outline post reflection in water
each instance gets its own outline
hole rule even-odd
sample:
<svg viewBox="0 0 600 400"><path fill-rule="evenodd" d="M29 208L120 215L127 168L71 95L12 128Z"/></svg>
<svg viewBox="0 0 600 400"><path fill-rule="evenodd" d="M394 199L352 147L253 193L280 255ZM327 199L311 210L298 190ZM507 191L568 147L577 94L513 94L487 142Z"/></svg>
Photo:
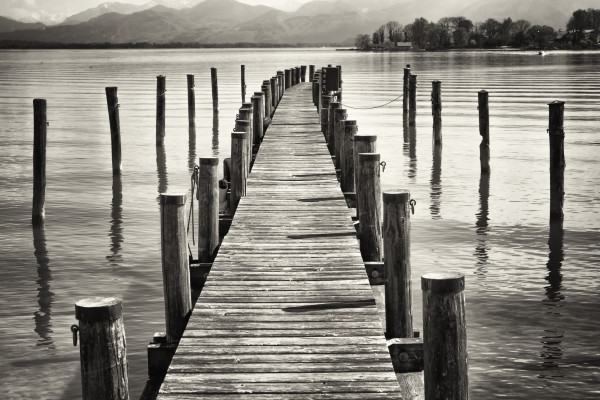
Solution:
<svg viewBox="0 0 600 400"><path fill-rule="evenodd" d="M487 173L481 173L479 184L479 210L476 216L476 235L477 244L474 255L477 257L477 263L476 274L480 276L485 276L487 271L488 253L489 248L486 241L487 239L487 233L489 230L488 224L489 218L489 210L488 206L490 185L490 175Z"/></svg>
<svg viewBox="0 0 600 400"><path fill-rule="evenodd" d="M122 178L120 174L113 175L112 195L110 229L109 236L111 240L110 249L111 254L106 257L106 258L114 268L118 267L121 259L121 245L123 241L123 231L122 222L123 224L122 209L123 198L122 191Z"/></svg>
<svg viewBox="0 0 600 400"><path fill-rule="evenodd" d="M416 144L417 144L416 127L414 126L408 126L409 136L409 160L410 158L409 164L408 177L414 180L417 175L417 167Z"/></svg>
<svg viewBox="0 0 600 400"><path fill-rule="evenodd" d="M46 241L44 225L33 226L33 234L34 254L36 258L38 279L36 281L38 286L37 293L39 310L34 313L34 318L35 326L34 331L38 334L39 338L37 342L37 346L47 346L53 349L54 345L52 337L51 309L54 301L54 294L50 289L50 284L52 280L52 276L49 265L50 261L46 247Z"/></svg>
<svg viewBox="0 0 600 400"><path fill-rule="evenodd" d="M433 144L432 153L432 167L430 184L431 186L430 199L431 197L430 211L432 219L437 219L441 218L440 212L441 204L442 187L441 182L441 172L442 152L442 148L441 144Z"/></svg>
<svg viewBox="0 0 600 400"><path fill-rule="evenodd" d="M550 221L549 246L549 253L547 265L548 274L546 278L548 285L545 287L546 297L543 301L551 321L555 322L561 315L562 300L564 300L564 296L561 292L562 286L562 275L561 270L564 259L563 242L564 234L562 221ZM561 346L562 340L564 336L564 331L555 327L551 326L545 330L541 341L543 348L540 356L542 359L540 378L544 379L563 376L558 370L559 366L558 361L563 358L563 350Z"/></svg>
<svg viewBox="0 0 600 400"><path fill-rule="evenodd" d="M218 111L214 112L213 113L213 122L212 135L213 133L212 140L212 149L215 154L218 154L219 146L219 115Z"/></svg>
<svg viewBox="0 0 600 400"><path fill-rule="evenodd" d="M160 194L167 192L168 185L165 146L164 145L160 146L156 146L157 158L156 156L157 164L158 188L157 202L160 202Z"/></svg>
<svg viewBox="0 0 600 400"><path fill-rule="evenodd" d="M196 130L195 126L190 126L189 129L188 162L188 167L190 171L191 172L192 172L197 161L196 158Z"/></svg>

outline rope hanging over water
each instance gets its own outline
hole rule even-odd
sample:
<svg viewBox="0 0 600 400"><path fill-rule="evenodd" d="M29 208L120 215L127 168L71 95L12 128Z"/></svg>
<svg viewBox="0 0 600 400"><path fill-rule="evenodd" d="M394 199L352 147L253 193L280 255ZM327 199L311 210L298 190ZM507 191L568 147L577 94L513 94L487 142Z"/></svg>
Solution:
<svg viewBox="0 0 600 400"><path fill-rule="evenodd" d="M361 109L365 110L368 109L372 109L381 108L386 106L400 99L404 95L400 94L399 96L395 98L388 102L381 105L370 107L353 107L342 103L342 106L347 108L354 109Z"/></svg>

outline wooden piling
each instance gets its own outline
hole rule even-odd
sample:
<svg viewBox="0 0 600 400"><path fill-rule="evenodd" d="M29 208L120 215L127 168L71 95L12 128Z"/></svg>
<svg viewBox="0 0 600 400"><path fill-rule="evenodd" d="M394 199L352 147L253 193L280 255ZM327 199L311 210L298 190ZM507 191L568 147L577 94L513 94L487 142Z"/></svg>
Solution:
<svg viewBox="0 0 600 400"><path fill-rule="evenodd" d="M432 81L432 91L431 100L432 104L433 126L433 140L435 144L442 144L442 118L441 113L442 109L441 90L441 81L434 80L436 81Z"/></svg>
<svg viewBox="0 0 600 400"><path fill-rule="evenodd" d="M249 120L242 120L238 118L235 122L234 132L246 132L247 134L245 143L246 147L244 154L244 175L246 179L249 175L252 156L252 144L250 139L251 131L251 125Z"/></svg>
<svg viewBox="0 0 600 400"><path fill-rule="evenodd" d="M468 399L468 376L466 323L464 289L464 275L459 273L451 273L430 273L423 275L421 279L423 295L423 331L425 399Z"/></svg>
<svg viewBox="0 0 600 400"><path fill-rule="evenodd" d="M195 79L193 74L187 74L187 79L188 101L188 123L189 127L195 127Z"/></svg>
<svg viewBox="0 0 600 400"><path fill-rule="evenodd" d="M309 69L308 80L309 82L313 82L314 79L315 65L309 65Z"/></svg>
<svg viewBox="0 0 600 400"><path fill-rule="evenodd" d="M416 118L416 102L417 80L417 75L411 74L409 78L409 126L415 126Z"/></svg>
<svg viewBox="0 0 600 400"><path fill-rule="evenodd" d="M239 114L239 119L243 120L247 120L250 122L249 127L248 147L249 151L250 161L252 160L252 156L254 152L254 147L259 143L254 141L254 137L255 137L254 133L253 106L251 102L247 103L243 103L240 109Z"/></svg>
<svg viewBox="0 0 600 400"><path fill-rule="evenodd" d="M244 164L246 156L248 135L247 132L232 132L231 137L231 185L230 208L230 213L234 213L241 198L241 197L246 195L246 177L244 173Z"/></svg>
<svg viewBox="0 0 600 400"><path fill-rule="evenodd" d="M212 92L213 108L213 112L218 112L218 89L217 72L217 68L213 67L211 67L211 84Z"/></svg>
<svg viewBox="0 0 600 400"><path fill-rule="evenodd" d="M404 68L403 85L403 114L408 114L409 110L409 98L408 100L409 92L409 88L410 66L408 65Z"/></svg>
<svg viewBox="0 0 600 400"><path fill-rule="evenodd" d="M295 68L295 83L298 84L301 82L301 68L302 67L298 66L296 67Z"/></svg>
<svg viewBox="0 0 600 400"><path fill-rule="evenodd" d="M253 109L253 118L252 116L253 124L253 143L258 145L261 141L263 136L263 125L264 115L262 111L262 107L263 97L261 91L261 95L257 95L256 93L251 97Z"/></svg>
<svg viewBox="0 0 600 400"><path fill-rule="evenodd" d="M277 106L278 101L277 90L277 79L276 77L272 77L271 79L270 77L271 93L271 99L273 111L274 113L274 110Z"/></svg>
<svg viewBox="0 0 600 400"><path fill-rule="evenodd" d="M328 117L329 105L331 101L333 96L329 95L324 95L320 96L322 97L321 103L322 105L321 112L320 117L321 115L321 130L327 140L328 127L328 123L329 119Z"/></svg>
<svg viewBox="0 0 600 400"><path fill-rule="evenodd" d="M285 86L284 86L286 90L292 85L291 79L292 79L291 71L290 69L286 69L284 70L285 76Z"/></svg>
<svg viewBox="0 0 600 400"><path fill-rule="evenodd" d="M265 118L268 119L270 118L272 113L271 111L272 105L271 107L270 85L270 81L263 81L263 84L261 85L261 89L264 95L264 104Z"/></svg>
<svg viewBox="0 0 600 400"><path fill-rule="evenodd" d="M381 261L382 254L381 231L380 217L381 213L380 164L380 155L375 153L358 153L357 185L356 189L358 209L358 215L360 227L359 232L360 249L363 257L363 261Z"/></svg>
<svg viewBox="0 0 600 400"><path fill-rule="evenodd" d="M165 119L166 115L165 111L166 105L166 77L161 75L157 76L157 98L156 121L156 145L161 146L163 145L165 134Z"/></svg>
<svg viewBox="0 0 600 400"><path fill-rule="evenodd" d="M331 140L332 144L332 153L335 157L335 165L336 169L341 169L341 160L342 154L341 150L342 146L342 139L344 135L344 123L343 121L347 119L347 110L339 107L334 110L333 118L333 132Z"/></svg>
<svg viewBox="0 0 600 400"><path fill-rule="evenodd" d="M411 278L410 251L410 216L411 212L410 193L404 190L395 190L383 193L383 237L385 281L386 335L387 339L396 338L413 338L412 315Z"/></svg>
<svg viewBox="0 0 600 400"><path fill-rule="evenodd" d="M549 130L548 128L550 147L550 220L563 220L564 216L563 212L564 198L564 172L565 168L564 145L564 102L560 101L555 101L549 104Z"/></svg>
<svg viewBox="0 0 600 400"><path fill-rule="evenodd" d="M354 140L355 136L358 131L358 127L355 120L344 120L343 123L342 136L340 139L338 153L339 151L340 158L341 191L345 193L355 191L355 172L356 174L354 159Z"/></svg>
<svg viewBox="0 0 600 400"><path fill-rule="evenodd" d="M307 69L306 65L303 65L299 68L301 68L301 82L306 82L306 69Z"/></svg>
<svg viewBox="0 0 600 400"><path fill-rule="evenodd" d="M335 139L334 134L334 125L335 121L334 116L335 110L341 108L341 104L335 101L331 101L329 105L328 116L327 129L326 138L329 150L331 155L335 157L335 151L334 143Z"/></svg>
<svg viewBox="0 0 600 400"><path fill-rule="evenodd" d="M34 138L33 161L33 190L32 213L32 223L34 226L43 224L45 219L45 201L46 179L46 153L47 131L47 104L45 99L33 99L34 117Z"/></svg>
<svg viewBox="0 0 600 400"><path fill-rule="evenodd" d="M353 147L352 151L353 155L354 171L355 175L354 180L355 189L357 185L357 180L356 173L358 170L358 154L363 153L376 153L377 151L376 147L377 135L355 134L353 137ZM343 150L346 151L346 149Z"/></svg>
<svg viewBox="0 0 600 400"><path fill-rule="evenodd" d="M192 308L189 268L189 260L187 246L187 233L185 221L185 206L186 198L185 194L160 194L161 214L161 246L166 325L166 338L168 343L174 343L178 342L184 330Z"/></svg>
<svg viewBox="0 0 600 400"><path fill-rule="evenodd" d="M478 103L479 125L479 131L482 138L480 145L480 157L481 173L488 173L490 170L490 152L489 129L489 108L488 104L489 96L487 91L481 90L478 94Z"/></svg>
<svg viewBox="0 0 600 400"><path fill-rule="evenodd" d="M284 90L284 76L282 71L278 71L277 74L278 93L279 97L279 102L283 96Z"/></svg>
<svg viewBox="0 0 600 400"><path fill-rule="evenodd" d="M219 244L219 198L218 167L219 161L218 157L199 158L198 194L199 192L198 206L198 262L203 263L208 263L213 262L216 250Z"/></svg>
<svg viewBox="0 0 600 400"><path fill-rule="evenodd" d="M245 73L245 65L241 65L241 89L242 103L246 102L245 101L246 92Z"/></svg>
<svg viewBox="0 0 600 400"><path fill-rule="evenodd" d="M106 87L105 90L106 94L110 128L111 134L111 143L112 167L113 175L117 175L121 173L121 146L120 127L119 108L117 92L117 87Z"/></svg>
<svg viewBox="0 0 600 400"><path fill-rule="evenodd" d="M78 332L80 344L80 356L82 395L82 400L101 400L105 399L116 400L129 400L128 371L125 330L122 313L122 304L121 299L113 297L106 298L94 297L80 300L75 305L75 317L79 321Z"/></svg>

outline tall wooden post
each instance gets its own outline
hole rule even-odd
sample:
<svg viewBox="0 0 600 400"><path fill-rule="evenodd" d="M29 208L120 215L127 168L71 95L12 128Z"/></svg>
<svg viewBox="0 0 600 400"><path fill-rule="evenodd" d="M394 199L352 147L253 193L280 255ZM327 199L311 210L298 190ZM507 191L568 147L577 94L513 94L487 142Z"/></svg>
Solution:
<svg viewBox="0 0 600 400"><path fill-rule="evenodd" d="M383 193L383 237L385 280L386 338L409 338L413 336L412 319L411 277L410 254L410 192L403 190L396 190Z"/></svg>
<svg viewBox="0 0 600 400"><path fill-rule="evenodd" d="M178 342L184 330L192 308L188 250L187 249L187 234L185 220L185 208L186 196L182 194L160 194L161 212L161 238L163 283L165 303L166 331L166 338L168 343L174 343Z"/></svg>
<svg viewBox="0 0 600 400"><path fill-rule="evenodd" d="M336 94L337 100L338 102L342 103L342 82L343 84L342 77L342 67L341 65L337 65L336 67L338 71L338 90Z"/></svg>
<svg viewBox="0 0 600 400"><path fill-rule="evenodd" d="M45 99L33 99L34 117L34 138L33 161L33 190L32 213L32 223L34 226L43 224L45 219L45 201L46 179L46 152L47 130L47 117L46 113L47 105Z"/></svg>
<svg viewBox="0 0 600 400"><path fill-rule="evenodd" d="M316 71L313 76L313 83L312 87L313 103L316 108L317 106L317 110L319 113L319 98L318 100L319 92L320 72L320 70Z"/></svg>
<svg viewBox="0 0 600 400"><path fill-rule="evenodd" d="M435 144L442 144L442 118L441 113L442 109L441 90L441 82L436 80L432 82L432 93L431 100L432 104L433 126L433 139Z"/></svg>
<svg viewBox="0 0 600 400"><path fill-rule="evenodd" d="M234 132L246 132L247 134L245 141L246 147L244 154L244 175L246 179L249 174L252 155L252 144L250 139L251 131L251 125L249 120L242 120L238 118L235 122ZM244 110L246 115L248 110Z"/></svg>
<svg viewBox="0 0 600 400"><path fill-rule="evenodd" d="M285 89L285 81L284 72L282 71L277 71L277 75L279 88L279 98L281 99L283 96Z"/></svg>
<svg viewBox="0 0 600 400"><path fill-rule="evenodd" d="M417 79L417 75L411 74L409 78L409 126L415 126L416 118L416 103Z"/></svg>
<svg viewBox="0 0 600 400"><path fill-rule="evenodd" d="M306 69L307 69L306 65L302 65L301 68L301 82L305 82L306 80Z"/></svg>
<svg viewBox="0 0 600 400"><path fill-rule="evenodd" d="M377 153L376 145L377 135L355 134L353 137L353 150L352 148L355 176L358 170L358 154L363 153ZM358 186L357 185L357 175L354 178L354 187ZM343 150L346 151L346 149Z"/></svg>
<svg viewBox="0 0 600 400"><path fill-rule="evenodd" d="M239 111L239 120L245 120L249 121L249 133L248 142L249 160L252 161L252 156L254 152L254 147L259 143L254 141L254 136L255 138L254 132L253 107L252 103L243 103Z"/></svg>
<svg viewBox="0 0 600 400"><path fill-rule="evenodd" d="M195 127L195 79L193 74L188 74L187 77L188 102L188 123L189 127Z"/></svg>
<svg viewBox="0 0 600 400"><path fill-rule="evenodd" d="M245 72L245 65L241 65L241 89L242 103L245 102L246 91Z"/></svg>
<svg viewBox="0 0 600 400"><path fill-rule="evenodd" d="M285 86L284 86L286 90L292 85L291 78L291 71L290 69L286 69L284 70L285 76Z"/></svg>
<svg viewBox="0 0 600 400"><path fill-rule="evenodd" d="M271 79L270 77L271 93L271 99L273 110L277 107L278 99L278 94L277 96L278 91L277 84L277 79L276 77L272 77Z"/></svg>
<svg viewBox="0 0 600 400"><path fill-rule="evenodd" d="M119 108L117 92L117 87L106 87L105 90L106 94L109 119L111 134L111 143L112 167L113 175L117 175L121 173L121 144L120 129Z"/></svg>
<svg viewBox="0 0 600 400"><path fill-rule="evenodd" d="M95 297L83 299L75 303L75 317L79 321L80 355L82 394L82 400L126 400L130 399L128 384L128 370L125 332L122 311L122 304L121 299L113 297L105 298Z"/></svg>
<svg viewBox="0 0 600 400"><path fill-rule="evenodd" d="M212 91L213 109L213 113L218 112L218 89L217 72L217 68L213 67L211 67L211 85Z"/></svg>
<svg viewBox="0 0 600 400"><path fill-rule="evenodd" d="M429 273L422 276L421 280L423 295L423 334L425 399L449 399L464 400L468 399L468 375L467 352L466 322L464 288L464 275L457 273Z"/></svg>
<svg viewBox="0 0 600 400"><path fill-rule="evenodd" d="M271 116L271 108L270 93L269 95L270 89L270 82L267 83L263 82L264 83L260 86L264 96L263 101L264 99L264 105L265 119L267 119L268 120Z"/></svg>
<svg viewBox="0 0 600 400"><path fill-rule="evenodd" d="M564 145L564 102L560 101L555 101L549 104L549 130L548 128L550 147L550 220L563 220L564 216L563 212L564 196L564 172L565 168Z"/></svg>
<svg viewBox="0 0 600 400"><path fill-rule="evenodd" d="M322 99L321 118L321 130L327 140L328 140L327 133L328 135L328 130L327 130L329 118L328 119L329 105L333 96L329 95L321 95Z"/></svg>
<svg viewBox="0 0 600 400"><path fill-rule="evenodd" d="M404 68L403 85L403 114L408 114L409 110L409 101L408 97L409 93L409 79L411 70L409 65L406 65L408 66Z"/></svg>
<svg viewBox="0 0 600 400"><path fill-rule="evenodd" d="M313 82L314 79L315 65L309 65L309 73L308 80L309 82Z"/></svg>
<svg viewBox="0 0 600 400"><path fill-rule="evenodd" d="M201 263L209 263L214 260L215 252L219 243L219 200L218 167L219 161L218 157L199 158L199 166L198 189L199 196L198 205L198 261Z"/></svg>
<svg viewBox="0 0 600 400"><path fill-rule="evenodd" d="M246 196L246 177L244 172L247 147L248 136L247 132L232 132L231 137L231 185L230 208L231 213L234 213L242 196Z"/></svg>
<svg viewBox="0 0 600 400"><path fill-rule="evenodd" d="M333 133L330 139L332 144L332 153L335 157L335 166L337 169L341 169L342 145L342 139L344 135L344 123L343 121L347 119L347 110L339 107L335 108L333 116Z"/></svg>
<svg viewBox="0 0 600 400"><path fill-rule="evenodd" d="M157 99L156 122L156 145L160 146L164 143L165 131L165 119L166 115L165 111L166 105L166 77L161 75L157 76Z"/></svg>
<svg viewBox="0 0 600 400"><path fill-rule="evenodd" d="M258 145L261 141L263 136L263 123L264 115L262 112L262 107L263 97L261 91L261 95L257 95L256 93L251 97L253 109L253 115L252 119L253 123L253 143Z"/></svg>
<svg viewBox="0 0 600 400"><path fill-rule="evenodd" d="M342 136L339 144L340 164L341 186L342 192L355 192L355 177L354 148L354 139L358 131L358 127L355 120L344 120L343 122Z"/></svg>
<svg viewBox="0 0 600 400"><path fill-rule="evenodd" d="M489 127L489 110L488 101L489 97L487 91L481 90L478 94L479 131L482 137L482 140L480 144L480 155L481 173L488 173L490 170L490 150Z"/></svg>
<svg viewBox="0 0 600 400"><path fill-rule="evenodd" d="M341 103L335 101L331 101L329 105L328 116L327 129L326 138L328 145L329 150L331 155L335 156L335 147L334 140L335 142L334 131L334 126L335 120L334 116L335 110L341 108Z"/></svg>
<svg viewBox="0 0 600 400"><path fill-rule="evenodd" d="M363 261L381 261L382 256L381 229L381 225L380 221L381 211L380 167L380 155L375 153L358 153L357 187L356 190L358 208L360 248L362 253Z"/></svg>

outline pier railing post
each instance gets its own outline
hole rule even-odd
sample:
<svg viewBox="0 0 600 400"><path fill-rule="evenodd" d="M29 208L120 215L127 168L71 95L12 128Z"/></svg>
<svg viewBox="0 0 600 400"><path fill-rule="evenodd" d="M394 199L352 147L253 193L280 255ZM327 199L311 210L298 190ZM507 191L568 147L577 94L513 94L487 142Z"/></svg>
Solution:
<svg viewBox="0 0 600 400"><path fill-rule="evenodd" d="M410 248L410 217L411 207L410 192L403 190L396 190L383 193L383 239L385 278L386 337L391 338L409 338L413 337L412 315Z"/></svg>
<svg viewBox="0 0 600 400"><path fill-rule="evenodd" d="M262 111L262 107L263 97L261 91L261 95L254 94L251 98L253 107L253 115L252 119L253 123L253 143L258 145L261 141L263 136L263 125L264 115Z"/></svg>
<svg viewBox="0 0 600 400"><path fill-rule="evenodd" d="M122 304L121 299L112 297L108 298L95 297L79 300L75 305L75 316L79 322L78 331L80 342L80 355L82 394L82 400L97 400L104 399L129 400L128 375L128 370L124 324L122 314Z"/></svg>
<svg viewBox="0 0 600 400"><path fill-rule="evenodd" d="M410 74L409 79L409 126L415 126L416 120L416 103L417 79L417 75Z"/></svg>
<svg viewBox="0 0 600 400"><path fill-rule="evenodd" d="M245 101L246 91L245 72L245 65L241 65L241 91L242 103L246 102Z"/></svg>
<svg viewBox="0 0 600 400"><path fill-rule="evenodd" d="M355 177L354 148L354 139L358 131L358 127L355 120L342 120L343 126L342 135L338 149L340 161L341 189L343 193L355 192Z"/></svg>
<svg viewBox="0 0 600 400"><path fill-rule="evenodd" d="M358 209L360 249L364 261L381 261L382 256L381 229L380 217L381 213L380 164L380 155L375 153L358 153L357 189L356 187Z"/></svg>
<svg viewBox="0 0 600 400"><path fill-rule="evenodd" d="M421 281L423 294L423 334L425 399L449 399L466 400L468 396L468 376L466 322L464 288L465 283L463 274L457 273L430 273L422 276Z"/></svg>
<svg viewBox="0 0 600 400"><path fill-rule="evenodd" d="M436 80L437 81L432 81L432 95L431 100L432 104L433 126L433 140L435 144L442 144L442 117L441 113L442 109L441 90L441 82Z"/></svg>
<svg viewBox="0 0 600 400"><path fill-rule="evenodd" d="M332 144L332 153L335 157L335 165L336 169L341 169L342 146L342 142L344 134L344 123L343 121L347 119L347 110L339 107L334 110L333 118L333 133L330 139Z"/></svg>
<svg viewBox="0 0 600 400"><path fill-rule="evenodd" d="M218 111L218 89L217 72L217 68L213 67L212 66L210 70L211 72L211 83L212 93L213 109L213 113L219 112Z"/></svg>
<svg viewBox="0 0 600 400"><path fill-rule="evenodd" d="M113 170L113 175L117 175L121 173L121 144L120 129L119 108L117 92L117 87L106 87L105 90L106 94L111 136L112 172Z"/></svg>
<svg viewBox="0 0 600 400"><path fill-rule="evenodd" d="M333 96L324 94L326 95L321 95L322 99L321 104L322 104L321 113L321 130L327 140L329 139L327 138L328 133L329 111L329 106Z"/></svg>
<svg viewBox="0 0 600 400"><path fill-rule="evenodd" d="M160 74L157 78L157 99L156 122L156 145L160 146L164 143L165 131L165 123L166 91L166 77Z"/></svg>
<svg viewBox="0 0 600 400"><path fill-rule="evenodd" d="M246 196L246 184L245 165L244 165L246 157L248 136L247 132L232 132L231 137L231 185L230 208L230 212L233 214L237 208L237 206L242 196Z"/></svg>
<svg viewBox="0 0 600 400"><path fill-rule="evenodd" d="M410 66L408 65L404 68L403 83L403 114L408 114L409 110L409 101L408 97L409 93L409 84L410 70Z"/></svg>
<svg viewBox="0 0 600 400"><path fill-rule="evenodd" d="M549 135L550 151L550 220L563 220L564 216L563 212L564 196L564 172L565 168L564 145L564 102L560 101L555 101L549 104L549 127L548 131Z"/></svg>
<svg viewBox="0 0 600 400"><path fill-rule="evenodd" d="M178 342L184 330L192 308L188 250L187 249L187 234L185 222L185 208L186 196L182 194L160 194L161 212L161 238L163 283L165 303L166 331L166 339L168 343Z"/></svg>
<svg viewBox="0 0 600 400"><path fill-rule="evenodd" d="M331 156L336 156L335 151L335 145L334 126L335 120L334 116L335 110L341 108L341 103L335 101L331 101L329 105L328 115L327 128L326 139ZM338 164L338 161L335 161L336 165Z"/></svg>
<svg viewBox="0 0 600 400"><path fill-rule="evenodd" d="M189 127L195 127L195 78L193 74L188 74L187 77L188 102L188 123Z"/></svg>
<svg viewBox="0 0 600 400"><path fill-rule="evenodd" d="M39 225L43 224L45 219L45 202L46 180L46 152L47 130L47 113L46 115L47 104L45 99L33 99L34 117L34 138L33 161L33 190L32 213L32 225Z"/></svg>
<svg viewBox="0 0 600 400"><path fill-rule="evenodd" d="M213 261L219 242L219 198L218 169L219 159L216 157L199 158L199 166L198 189L199 196L198 203L198 261L201 263L209 263Z"/></svg>
<svg viewBox="0 0 600 400"><path fill-rule="evenodd" d="M489 96L487 91L481 90L478 94L478 103L479 125L479 131L482 138L480 145L480 158L481 172L486 173L490 171L490 150L489 127L489 106L488 104Z"/></svg>

